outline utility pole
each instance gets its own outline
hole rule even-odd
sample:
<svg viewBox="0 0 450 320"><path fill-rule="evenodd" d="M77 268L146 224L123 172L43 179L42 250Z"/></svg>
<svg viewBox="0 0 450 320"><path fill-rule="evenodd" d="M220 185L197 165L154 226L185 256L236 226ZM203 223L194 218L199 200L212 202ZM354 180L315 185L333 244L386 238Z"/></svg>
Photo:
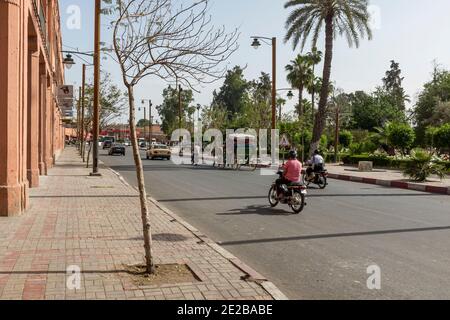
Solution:
<svg viewBox="0 0 450 320"><path fill-rule="evenodd" d="M142 107L144 108L144 119L145 123L144 130L145 139L147 142L148 140L151 146L152 138L152 101L149 99L142 99L141 103L144 105L146 101L148 101L149 115L149 122L147 122L146 113L146 107ZM150 124L148 133L145 131L148 123ZM147 137L150 136L150 138Z"/></svg>
<svg viewBox="0 0 450 320"><path fill-rule="evenodd" d="M181 119L182 111L182 105L181 100L182 102L181 95L182 90L181 83L178 87L178 97L179 111L178 109L179 115L179 128L181 131L182 121L182 117ZM181 136L179 142L180 147L179 156L182 157L183 155L182 140Z"/></svg>
<svg viewBox="0 0 450 320"><path fill-rule="evenodd" d="M77 107L77 138L78 148L81 156L82 152L81 135L81 117L80 113L81 109L81 87L79 87L79 97Z"/></svg>
<svg viewBox="0 0 450 320"><path fill-rule="evenodd" d="M339 128L340 114L340 110L338 106L336 106L336 117L335 122L336 126L335 131L335 156L334 154L335 163L338 163L338 156L339 138Z"/></svg>
<svg viewBox="0 0 450 320"><path fill-rule="evenodd" d="M94 106L93 129L93 168L91 176L101 176L98 170L99 144L99 119L100 97L100 30L101 8L101 0L95 0L95 23L94 64Z"/></svg>
<svg viewBox="0 0 450 320"><path fill-rule="evenodd" d="M277 42L275 37L273 37L272 40L272 130L276 130L276 107L277 109L276 100L276 91L277 93L276 84L277 86L276 79L276 71L277 73L276 65L277 49L276 51Z"/></svg>
<svg viewBox="0 0 450 320"><path fill-rule="evenodd" d="M81 150L83 162L85 162L85 133L84 128L85 120L84 116L85 114L85 91L86 71L86 66L87 65L83 64L82 71L82 85L81 112Z"/></svg>
<svg viewBox="0 0 450 320"><path fill-rule="evenodd" d="M147 146L148 141L147 130L147 116L146 107L143 107L144 111L144 140L146 144L146 148Z"/></svg>
<svg viewBox="0 0 450 320"><path fill-rule="evenodd" d="M179 89L178 92L178 96L179 112L179 129L181 129L182 125L182 101L181 96L182 88L180 84L178 88Z"/></svg>
<svg viewBox="0 0 450 320"><path fill-rule="evenodd" d="M149 105L149 118L150 124L149 133L150 139L149 137L150 142L150 146L152 145L153 135L153 131L152 114L152 104L151 100L148 101Z"/></svg>

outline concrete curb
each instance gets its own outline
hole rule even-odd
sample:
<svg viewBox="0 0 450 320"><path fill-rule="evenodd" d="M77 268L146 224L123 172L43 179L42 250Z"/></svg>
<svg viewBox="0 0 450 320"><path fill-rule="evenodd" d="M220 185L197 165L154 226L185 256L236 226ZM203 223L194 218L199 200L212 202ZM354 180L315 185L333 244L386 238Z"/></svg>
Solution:
<svg viewBox="0 0 450 320"><path fill-rule="evenodd" d="M371 178L367 178L344 175L338 174L328 173L328 177L332 179L361 183L368 184L378 185L386 187L405 189L437 194L450 195L450 187L445 187L431 186L415 183L400 181L383 180L379 180Z"/></svg>
<svg viewBox="0 0 450 320"><path fill-rule="evenodd" d="M179 223L198 238L199 240L207 245L239 269L248 275L247 281L253 281L257 283L272 296L274 300L289 300L287 296L282 293L275 285L239 259L203 234L197 229L185 221L172 211L159 203L158 201L150 196L147 196L148 201L152 202L155 206L161 210L171 218ZM103 164L108 169L116 175L123 184L137 191L137 188L132 186L123 178L121 174L109 167Z"/></svg>

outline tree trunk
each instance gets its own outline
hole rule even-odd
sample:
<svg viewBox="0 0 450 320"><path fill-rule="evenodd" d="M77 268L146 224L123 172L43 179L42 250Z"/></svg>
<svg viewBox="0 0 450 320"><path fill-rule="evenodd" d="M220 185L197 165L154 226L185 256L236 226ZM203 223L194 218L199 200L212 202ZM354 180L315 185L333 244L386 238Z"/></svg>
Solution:
<svg viewBox="0 0 450 320"><path fill-rule="evenodd" d="M129 122L130 128L130 137L132 144L134 161L135 163L138 185L140 201L141 213L143 228L144 243L146 267L148 273L154 273L154 266L152 254L152 244L151 227L148 208L143 166L138 144L136 128L135 113L135 103L133 86L128 85L129 104L130 114Z"/></svg>
<svg viewBox="0 0 450 320"><path fill-rule="evenodd" d="M315 107L315 65L312 66L313 79L311 95L311 115L311 124L315 123L314 122L315 116L315 111L314 113Z"/></svg>
<svg viewBox="0 0 450 320"><path fill-rule="evenodd" d="M326 109L328 101L329 92L329 88L331 73L332 60L333 56L333 16L331 13L326 19L326 32L325 49L325 53L323 75L322 86L320 94L320 98L318 107L318 111L315 120L313 134L310 151L310 156L318 149L320 141L323 131L325 127L326 117Z"/></svg>
<svg viewBox="0 0 450 320"><path fill-rule="evenodd" d="M303 91L304 87L302 84L299 88L299 110L298 108L299 115L299 119L301 120L304 114L303 103Z"/></svg>

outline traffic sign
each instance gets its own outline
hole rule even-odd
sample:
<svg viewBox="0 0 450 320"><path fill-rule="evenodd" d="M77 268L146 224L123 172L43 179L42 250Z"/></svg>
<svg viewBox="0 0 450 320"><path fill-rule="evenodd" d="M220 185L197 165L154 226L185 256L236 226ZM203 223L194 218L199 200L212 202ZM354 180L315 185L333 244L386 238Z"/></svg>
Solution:
<svg viewBox="0 0 450 320"><path fill-rule="evenodd" d="M290 145L290 143L286 135L283 135L280 141L280 146L283 147L289 147Z"/></svg>

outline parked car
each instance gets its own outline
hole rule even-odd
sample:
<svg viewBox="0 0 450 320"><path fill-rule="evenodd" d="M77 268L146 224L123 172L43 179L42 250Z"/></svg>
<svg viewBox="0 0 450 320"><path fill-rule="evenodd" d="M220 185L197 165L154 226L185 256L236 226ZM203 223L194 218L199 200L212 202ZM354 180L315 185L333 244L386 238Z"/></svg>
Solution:
<svg viewBox="0 0 450 320"><path fill-rule="evenodd" d="M152 160L156 158L170 160L171 158L171 151L169 147L165 145L159 144L153 144L147 151L147 159L151 159Z"/></svg>
<svg viewBox="0 0 450 320"><path fill-rule="evenodd" d="M109 155L113 155L118 154L125 156L126 152L125 150L125 146L120 144L113 144L109 151Z"/></svg>
<svg viewBox="0 0 450 320"><path fill-rule="evenodd" d="M111 148L113 144L112 141L106 140L108 141L103 142L103 149L107 149Z"/></svg>

